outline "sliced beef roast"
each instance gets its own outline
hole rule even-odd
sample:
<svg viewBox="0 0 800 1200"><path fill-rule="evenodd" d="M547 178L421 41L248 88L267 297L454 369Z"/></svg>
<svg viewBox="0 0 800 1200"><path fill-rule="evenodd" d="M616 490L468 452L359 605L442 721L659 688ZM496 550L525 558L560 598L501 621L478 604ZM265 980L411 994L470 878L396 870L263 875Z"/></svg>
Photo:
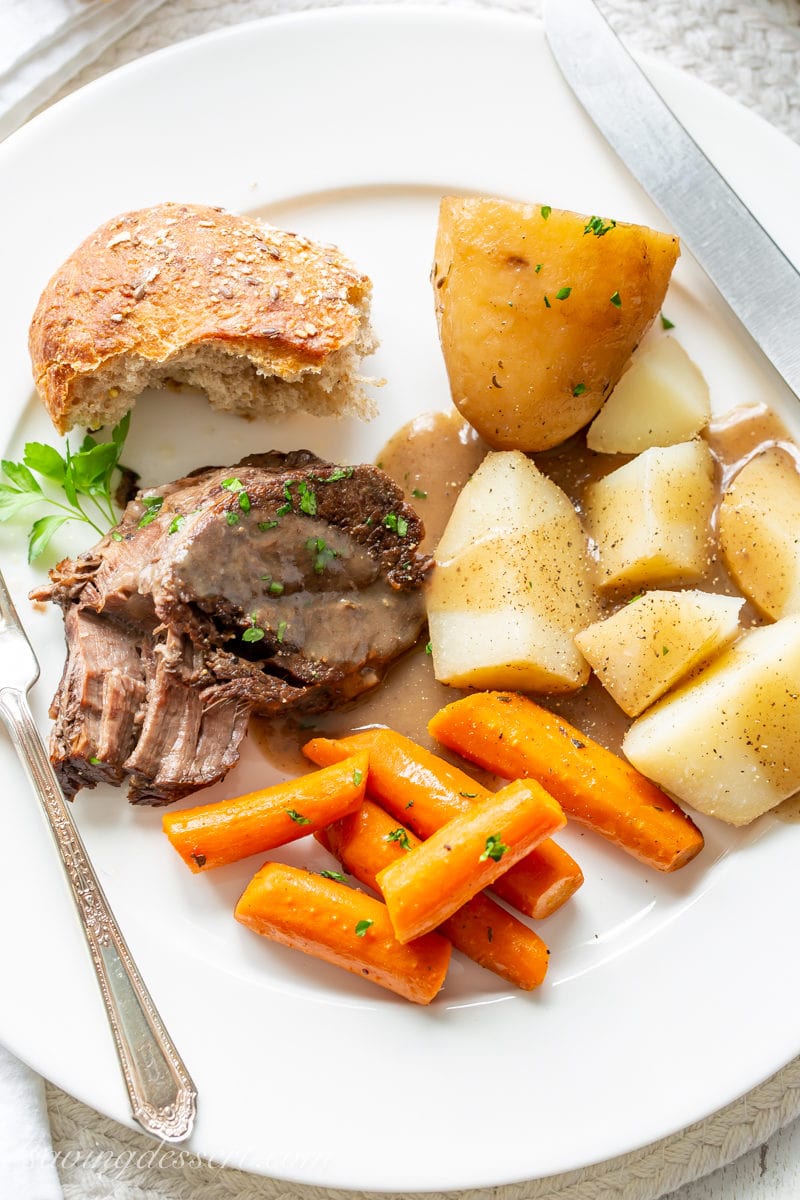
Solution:
<svg viewBox="0 0 800 1200"><path fill-rule="evenodd" d="M51 758L67 795L101 781L118 784L127 779L132 802L167 803L221 778L236 762L249 715L329 710L377 684L389 663L418 639L425 620L421 586L431 563L416 550L424 532L420 521L389 477L372 466L340 467L299 451L252 456L232 468L207 468L162 487L143 492L128 504L118 527L78 560L64 560L51 571L51 584L34 595L58 603L64 611L68 658L52 708Z"/></svg>

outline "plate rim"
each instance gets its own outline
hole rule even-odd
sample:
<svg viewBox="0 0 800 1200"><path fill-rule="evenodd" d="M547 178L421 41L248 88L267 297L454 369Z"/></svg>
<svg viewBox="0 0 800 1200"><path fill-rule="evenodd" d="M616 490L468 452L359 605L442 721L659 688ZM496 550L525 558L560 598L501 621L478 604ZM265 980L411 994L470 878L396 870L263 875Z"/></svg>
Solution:
<svg viewBox="0 0 800 1200"><path fill-rule="evenodd" d="M0 149L0 170L8 152L24 145L32 129L45 132L48 122L59 122L73 105L78 107L106 87L113 89L118 78L138 74L144 64L150 66L154 60L166 60L175 55L191 55L197 45L238 39L257 28L272 31L281 26L301 26L324 19L335 23L342 17L372 20L376 17L383 23L402 23L409 19L427 21L444 25L463 20L473 24L495 24L539 26L541 33L541 23L531 15L500 10L443 7L431 8L419 4L388 6L368 4L272 15L198 35L180 43L160 49L124 65L84 86L49 108L9 137ZM767 128L785 143L798 149L791 140L759 116L713 88L671 66L652 64L659 77L669 75L691 84L702 92L716 97ZM362 1188L370 1185L359 1182L329 1184L311 1176L286 1175L287 1179L323 1186ZM791 1056L776 1065L770 1065L761 1076L722 1104L730 1102L770 1076L776 1068L791 1060ZM524 1179L516 1177L478 1183L478 1187L488 1187ZM116 1120L121 1120L118 1112L107 1111L87 1098L86 1103ZM667 1136L697 1119L693 1116L659 1136ZM467 1182L437 1186L470 1187L475 1184ZM590 1164L582 1161L560 1170L569 1170ZM134 1129L138 1128L132 1121L123 1117L121 1122ZM428 1190L422 1184L405 1190ZM645 1143L636 1142L627 1149L632 1150ZM525 1179L542 1178L542 1175L527 1175ZM716 1106L704 1114L708 1115L721 1106ZM593 1158L591 1162L601 1162L604 1158ZM613 1154L629 1152L616 1149Z"/></svg>

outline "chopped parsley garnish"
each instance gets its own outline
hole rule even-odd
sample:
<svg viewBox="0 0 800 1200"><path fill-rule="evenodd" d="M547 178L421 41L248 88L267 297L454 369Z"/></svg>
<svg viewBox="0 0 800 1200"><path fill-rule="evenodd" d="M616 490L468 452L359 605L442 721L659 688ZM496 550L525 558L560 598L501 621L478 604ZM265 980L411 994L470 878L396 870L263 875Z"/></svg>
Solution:
<svg viewBox="0 0 800 1200"><path fill-rule="evenodd" d="M579 383L573 388L572 393L573 397L578 397L585 393L586 389L586 385L583 383Z"/></svg>
<svg viewBox="0 0 800 1200"><path fill-rule="evenodd" d="M278 526L278 520L270 520L268 521L260 521L257 525L259 531L266 532Z"/></svg>
<svg viewBox="0 0 800 1200"><path fill-rule="evenodd" d="M279 644L283 643L285 634L288 624L285 620L281 620L278 625L276 635L276 640Z"/></svg>
<svg viewBox="0 0 800 1200"><path fill-rule="evenodd" d="M551 308L551 305L547 295L545 293L544 298L544 303L546 308Z"/></svg>
<svg viewBox="0 0 800 1200"><path fill-rule="evenodd" d="M476 798L478 794L473 792L464 791L460 791L459 794L461 797L468 798Z"/></svg>
<svg viewBox="0 0 800 1200"><path fill-rule="evenodd" d="M256 613L250 614L251 625L242 633L242 640L251 643L260 641L264 638L265 634L264 630L257 625L256 620Z"/></svg>
<svg viewBox="0 0 800 1200"><path fill-rule="evenodd" d="M323 869L318 873L324 878L343 883L347 882L346 876L341 872L325 869Z"/></svg>
<svg viewBox="0 0 800 1200"><path fill-rule="evenodd" d="M610 303L616 307L621 309L622 303L621 298L619 293L617 290L610 298Z"/></svg>
<svg viewBox="0 0 800 1200"><path fill-rule="evenodd" d="M248 494L244 489L238 493L238 503L241 510L246 513L251 510L251 502Z"/></svg>
<svg viewBox="0 0 800 1200"><path fill-rule="evenodd" d="M662 649L662 656L666 656L669 652L669 648L667 646L663 646Z"/></svg>
<svg viewBox="0 0 800 1200"><path fill-rule="evenodd" d="M332 474L324 479L319 481L323 483L332 483L340 481L344 479L351 478L354 472L354 467L336 467Z"/></svg>
<svg viewBox="0 0 800 1200"><path fill-rule="evenodd" d="M283 490L283 494L285 499L291 503L292 497L291 492L291 488L295 482L294 480L289 480L284 483Z"/></svg>
<svg viewBox="0 0 800 1200"><path fill-rule="evenodd" d="M328 546L323 538L308 538L305 544L306 548L313 557L313 569L316 574L322 574L326 568L337 556L337 552Z"/></svg>
<svg viewBox="0 0 800 1200"><path fill-rule="evenodd" d="M183 514L179 514L174 517L169 526L168 531L170 535L177 533L181 528L185 522L186 518Z"/></svg>
<svg viewBox="0 0 800 1200"><path fill-rule="evenodd" d="M293 809L289 808L284 810L293 822L299 825L307 825L311 823L311 820L307 817Z"/></svg>
<svg viewBox="0 0 800 1200"><path fill-rule="evenodd" d="M356 936L360 937L364 937L368 930L374 923L373 919L362 919L357 922L355 929Z"/></svg>
<svg viewBox="0 0 800 1200"><path fill-rule="evenodd" d="M408 523L403 517L393 513L389 513L384 516L383 521L384 526L393 531L400 537L406 536L408 529Z"/></svg>
<svg viewBox="0 0 800 1200"><path fill-rule="evenodd" d="M414 498L421 499L427 498L428 494L425 490L415 487L412 492L412 495Z"/></svg>
<svg viewBox="0 0 800 1200"><path fill-rule="evenodd" d="M238 513L231 511L226 514L226 523L230 526L236 526L239 522L239 517Z"/></svg>
<svg viewBox="0 0 800 1200"><path fill-rule="evenodd" d="M89 760L90 764L95 765L102 765L102 760L97 757L91 757Z"/></svg>
<svg viewBox="0 0 800 1200"><path fill-rule="evenodd" d="M479 861L485 861L490 858L495 862L499 862L505 853L509 850L509 846L503 843L501 839L498 835L489 835L486 840L484 852L479 856Z"/></svg>
<svg viewBox="0 0 800 1200"><path fill-rule="evenodd" d="M402 828L398 828L384 836L384 841L391 843L394 842L400 845L403 850L408 851L412 848L409 841L407 831Z"/></svg>
<svg viewBox="0 0 800 1200"><path fill-rule="evenodd" d="M660 318L662 327L665 330L669 330L675 328L675 324L670 320L662 313Z"/></svg>
<svg viewBox="0 0 800 1200"><path fill-rule="evenodd" d="M285 589L283 584L278 581L270 581L268 589L271 595L282 595Z"/></svg>
<svg viewBox="0 0 800 1200"><path fill-rule="evenodd" d="M358 768L353 769L353 783L356 787L360 786L363 780L363 771Z"/></svg>
<svg viewBox="0 0 800 1200"><path fill-rule="evenodd" d="M142 502L147 510L138 523L138 528L144 528L153 522L159 514L164 502L163 497L158 496L142 497Z"/></svg>
<svg viewBox="0 0 800 1200"><path fill-rule="evenodd" d="M559 289L556 293L556 299L562 301L569 297L571 293L571 287L564 286Z"/></svg>
<svg viewBox="0 0 800 1200"><path fill-rule="evenodd" d="M237 477L232 477L222 481L221 486L227 490L238 492L242 491L244 486L241 481Z"/></svg>
<svg viewBox="0 0 800 1200"><path fill-rule="evenodd" d="M425 651L426 655L431 656L432 654L432 642L428 641L425 647Z"/></svg>
<svg viewBox="0 0 800 1200"><path fill-rule="evenodd" d="M412 799L405 804L404 808L407 809L412 808L414 805L414 800Z"/></svg>
<svg viewBox="0 0 800 1200"><path fill-rule="evenodd" d="M291 501L280 506L276 511L276 516L279 517L286 515L292 511L292 506Z"/></svg>
<svg viewBox="0 0 800 1200"><path fill-rule="evenodd" d="M602 218L596 216L592 216L583 230L584 236L590 233L594 234L598 238L603 236L612 229L616 227L616 220L611 220L604 222Z"/></svg>
<svg viewBox="0 0 800 1200"><path fill-rule="evenodd" d="M539 263L535 266L534 270L537 274L541 271L543 264Z"/></svg>
<svg viewBox="0 0 800 1200"><path fill-rule="evenodd" d="M303 481L298 484L299 504L300 510L307 515L314 516L317 512L317 502L315 492L309 488L306 482Z"/></svg>
<svg viewBox="0 0 800 1200"><path fill-rule="evenodd" d="M541 215L544 220L547 220L551 214L552 210L551 206L545 205L540 207L540 211Z"/></svg>

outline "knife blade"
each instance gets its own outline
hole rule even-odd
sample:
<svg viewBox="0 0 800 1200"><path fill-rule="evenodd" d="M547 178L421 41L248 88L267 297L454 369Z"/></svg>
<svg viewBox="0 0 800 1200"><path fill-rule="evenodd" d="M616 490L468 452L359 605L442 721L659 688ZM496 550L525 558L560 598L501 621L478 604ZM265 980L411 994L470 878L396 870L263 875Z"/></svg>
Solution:
<svg viewBox="0 0 800 1200"><path fill-rule="evenodd" d="M566 81L608 143L668 219L677 234L793 392L800 398L800 274L696 143L619 40L592 0L546 0L544 11L545 32L551 51Z"/></svg>

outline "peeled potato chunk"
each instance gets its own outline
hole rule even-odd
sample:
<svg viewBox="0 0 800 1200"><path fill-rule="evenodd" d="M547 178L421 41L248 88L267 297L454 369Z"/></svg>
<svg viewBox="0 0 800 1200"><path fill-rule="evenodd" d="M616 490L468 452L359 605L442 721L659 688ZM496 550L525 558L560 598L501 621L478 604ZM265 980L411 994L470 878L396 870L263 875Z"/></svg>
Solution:
<svg viewBox="0 0 800 1200"><path fill-rule="evenodd" d="M587 542L578 517L566 495L520 452L489 453L460 494L439 545L428 594L428 617L435 676L439 681L457 686L558 692L576 689L587 681L590 668L574 644L574 635L597 616L588 563Z"/></svg>
<svg viewBox="0 0 800 1200"><path fill-rule="evenodd" d="M575 636L576 643L602 683L626 714L635 717L698 666L728 645L739 632L738 617L744 603L742 599L694 590L678 591L653 591L638 597L608 618L593 624Z"/></svg>
<svg viewBox="0 0 800 1200"><path fill-rule="evenodd" d="M706 443L699 439L669 447L653 447L586 489L586 513L588 529L598 546L600 586L607 589L640 588L663 584L691 583L700 580L708 561L711 520L714 504L714 463Z"/></svg>
<svg viewBox="0 0 800 1200"><path fill-rule="evenodd" d="M634 766L678 798L698 810L735 825L744 825L800 789L800 615L790 615L771 625L750 630L693 679L655 705L632 725L623 742L623 751Z"/></svg>
<svg viewBox="0 0 800 1200"><path fill-rule="evenodd" d="M542 450L563 442L593 417L619 377L632 352L661 307L679 248L677 238L648 228L534 205L484 198L445 197L441 202L433 275L435 301L441 343L455 405L490 446L503 449Z"/></svg>
<svg viewBox="0 0 800 1200"><path fill-rule="evenodd" d="M774 447L756 456L742 468L725 494L720 507L719 524L720 545L726 565L741 590L763 615L774 620L800 610L800 475L791 455Z"/></svg>
<svg viewBox="0 0 800 1200"><path fill-rule="evenodd" d="M705 378L677 340L665 336L637 353L587 432L587 445L592 450L605 453L638 453L655 446L669 446L691 439L706 426L710 418L709 390Z"/></svg>

